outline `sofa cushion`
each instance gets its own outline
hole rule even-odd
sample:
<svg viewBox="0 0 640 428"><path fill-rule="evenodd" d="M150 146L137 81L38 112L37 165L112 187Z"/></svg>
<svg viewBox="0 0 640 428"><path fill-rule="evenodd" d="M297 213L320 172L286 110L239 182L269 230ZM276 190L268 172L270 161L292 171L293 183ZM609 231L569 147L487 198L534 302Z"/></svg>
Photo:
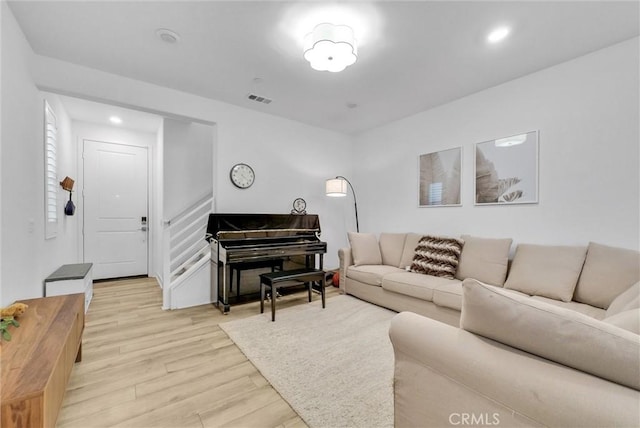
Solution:
<svg viewBox="0 0 640 428"><path fill-rule="evenodd" d="M640 279L640 253L633 250L612 247L591 242L588 247L586 259L575 291L573 300L606 309L616 297Z"/></svg>
<svg viewBox="0 0 640 428"><path fill-rule="evenodd" d="M640 308L640 281L630 287L625 291L616 297L612 303L611 303L606 312L606 317L609 317L621 312L631 309L635 309Z"/></svg>
<svg viewBox="0 0 640 428"><path fill-rule="evenodd" d="M415 250L419 242L422 237L422 235L415 233L408 233L406 236L404 247L399 267L403 269L410 266L412 262L415 255Z"/></svg>
<svg viewBox="0 0 640 428"><path fill-rule="evenodd" d="M504 284L507 274L509 253L512 241L510 238L504 239L483 238L466 235L462 235L461 238L464 242L464 246L461 253L456 278L462 280L466 278L474 278L485 283L500 286Z"/></svg>
<svg viewBox="0 0 640 428"><path fill-rule="evenodd" d="M381 233L379 240L379 245L383 264L391 266L400 267L400 264L404 247L406 235L405 233Z"/></svg>
<svg viewBox="0 0 640 428"><path fill-rule="evenodd" d="M450 281L450 283L440 285L433 290L433 302L437 305L453 309L460 311L462 307L462 283L457 281L454 282Z"/></svg>
<svg viewBox="0 0 640 428"><path fill-rule="evenodd" d="M382 264L382 258L377 240L375 234L349 232L348 237L351 247L354 265L378 265Z"/></svg>
<svg viewBox="0 0 640 428"><path fill-rule="evenodd" d="M553 305L576 311L583 314L599 320L603 320L606 316L606 311L600 308L577 302L572 301L566 302L540 296L531 296L532 299L538 300Z"/></svg>
<svg viewBox="0 0 640 428"><path fill-rule="evenodd" d="M442 285L454 282L459 283L459 281L455 280L403 271L395 273L390 273L384 276L382 283L382 288L386 290L428 301L432 301L433 297L433 290Z"/></svg>
<svg viewBox="0 0 640 428"><path fill-rule="evenodd" d="M466 279L463 283L463 302L461 320L461 328L536 355L635 389L640 391L640 336L615 326L568 309L562 308L533 299L516 295L500 288L484 284L472 279Z"/></svg>
<svg viewBox="0 0 640 428"><path fill-rule="evenodd" d="M425 236L420 239L417 247L413 261L410 268L411 272L446 278L454 280L459 258L464 242L456 238L433 236Z"/></svg>
<svg viewBox="0 0 640 428"><path fill-rule="evenodd" d="M549 246L526 244L519 244L507 280L504 285L505 288L520 291L527 294L547 297L568 302L572 300L573 293L585 259L586 247L560 246Z"/></svg>
<svg viewBox="0 0 640 428"><path fill-rule="evenodd" d="M619 327L632 332L636 334L640 334L640 309L631 309L617 314L610 317L604 319L603 321L610 324L615 325Z"/></svg>
<svg viewBox="0 0 640 428"><path fill-rule="evenodd" d="M347 270L347 277L363 283L375 286L381 286L383 277L387 274L397 272L404 273L404 270L392 266L380 265L362 265L358 266L349 266Z"/></svg>

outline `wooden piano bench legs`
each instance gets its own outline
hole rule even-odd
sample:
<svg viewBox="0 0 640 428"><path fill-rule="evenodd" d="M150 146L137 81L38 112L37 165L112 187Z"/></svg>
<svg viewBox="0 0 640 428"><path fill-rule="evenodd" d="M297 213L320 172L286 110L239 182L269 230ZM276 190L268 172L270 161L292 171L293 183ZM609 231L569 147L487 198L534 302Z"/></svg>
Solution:
<svg viewBox="0 0 640 428"><path fill-rule="evenodd" d="M265 289L269 286L271 293L271 303L272 321L275 321L275 311L277 288L288 286L284 282L295 280L307 283L309 303L312 301L312 282L316 281L320 283L322 303L322 307L325 308L325 272L322 270L307 268L292 270L275 272L260 274L260 313L264 313L264 307Z"/></svg>

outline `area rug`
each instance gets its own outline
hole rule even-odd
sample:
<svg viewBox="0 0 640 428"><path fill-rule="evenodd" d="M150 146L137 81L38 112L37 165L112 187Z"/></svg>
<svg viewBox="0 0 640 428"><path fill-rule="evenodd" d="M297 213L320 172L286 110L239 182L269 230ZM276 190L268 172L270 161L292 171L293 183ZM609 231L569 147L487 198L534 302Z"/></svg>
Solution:
<svg viewBox="0 0 640 428"><path fill-rule="evenodd" d="M272 323L269 309L262 314L243 319L220 324L222 328L263 375L309 426L314 428L329 427L393 427L393 392L392 388L394 356L388 333L390 320L396 313L345 295L327 299L326 309L322 309L320 301L276 311L276 321Z"/></svg>

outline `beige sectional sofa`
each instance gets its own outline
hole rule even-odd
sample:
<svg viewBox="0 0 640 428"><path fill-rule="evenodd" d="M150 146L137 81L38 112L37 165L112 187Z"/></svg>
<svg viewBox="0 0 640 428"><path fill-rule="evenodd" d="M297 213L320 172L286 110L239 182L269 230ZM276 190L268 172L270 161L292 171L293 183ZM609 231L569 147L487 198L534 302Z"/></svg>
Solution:
<svg viewBox="0 0 640 428"><path fill-rule="evenodd" d="M377 240L374 234L350 234L351 247L339 250L341 290L364 300L401 312L392 322L390 336L395 352L394 401L396 426L640 426L640 260L638 252L591 243L587 247L563 246L518 245L510 263L511 240L462 236L463 244L454 280L407 271L421 234L383 234Z"/></svg>

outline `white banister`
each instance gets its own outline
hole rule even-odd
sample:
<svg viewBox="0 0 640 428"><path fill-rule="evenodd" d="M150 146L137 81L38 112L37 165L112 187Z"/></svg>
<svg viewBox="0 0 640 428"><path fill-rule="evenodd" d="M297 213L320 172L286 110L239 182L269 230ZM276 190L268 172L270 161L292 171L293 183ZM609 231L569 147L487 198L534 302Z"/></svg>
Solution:
<svg viewBox="0 0 640 428"><path fill-rule="evenodd" d="M201 299L203 294L201 288L210 286L203 283L204 266L209 263L210 250L205 238L208 217L213 209L213 194L210 193L171 219L163 221L163 266L162 275L163 297L163 309L170 309L177 308L189 301L189 292ZM172 302L179 290L178 299L180 303ZM205 303L198 300L190 305ZM194 274L203 271L197 275Z"/></svg>

